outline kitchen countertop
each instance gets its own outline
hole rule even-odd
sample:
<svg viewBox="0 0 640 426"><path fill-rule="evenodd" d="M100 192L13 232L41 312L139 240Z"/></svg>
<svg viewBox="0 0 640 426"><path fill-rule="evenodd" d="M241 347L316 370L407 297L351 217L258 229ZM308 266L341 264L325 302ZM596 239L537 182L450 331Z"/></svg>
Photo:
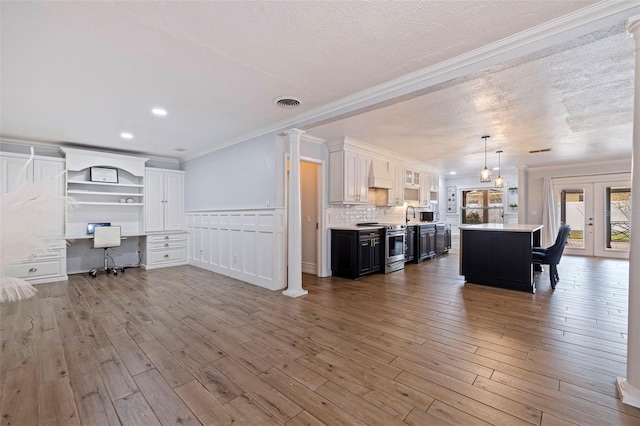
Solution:
<svg viewBox="0 0 640 426"><path fill-rule="evenodd" d="M385 227L382 225L360 226L352 225L344 225L342 226L338 226L332 227L329 229L336 230L345 230L360 231L364 231L381 230Z"/></svg>
<svg viewBox="0 0 640 426"><path fill-rule="evenodd" d="M463 225L458 228L462 230L495 231L516 232L533 232L540 229L544 226L540 224L509 224L489 223L487 224Z"/></svg>

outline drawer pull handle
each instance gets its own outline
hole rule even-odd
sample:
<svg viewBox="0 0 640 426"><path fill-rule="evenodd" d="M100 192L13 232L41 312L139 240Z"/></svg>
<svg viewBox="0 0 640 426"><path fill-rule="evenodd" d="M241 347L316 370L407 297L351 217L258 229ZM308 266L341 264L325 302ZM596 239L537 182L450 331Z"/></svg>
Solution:
<svg viewBox="0 0 640 426"><path fill-rule="evenodd" d="M36 272L37 270L37 268L35 267L33 267L29 269L28 272Z"/></svg>
<svg viewBox="0 0 640 426"><path fill-rule="evenodd" d="M165 236L164 239L167 240L169 239L169 236Z"/></svg>
<svg viewBox="0 0 640 426"><path fill-rule="evenodd" d="M169 256L170 255L166 254L165 253L164 258L168 258Z"/></svg>
<svg viewBox="0 0 640 426"><path fill-rule="evenodd" d="M165 242L164 247L169 247L169 245L170 244L166 243Z"/></svg>

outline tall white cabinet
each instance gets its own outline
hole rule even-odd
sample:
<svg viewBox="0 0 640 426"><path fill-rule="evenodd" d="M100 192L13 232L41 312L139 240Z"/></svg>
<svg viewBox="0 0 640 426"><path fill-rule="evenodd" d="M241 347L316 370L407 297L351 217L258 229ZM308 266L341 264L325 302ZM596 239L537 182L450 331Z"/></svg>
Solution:
<svg viewBox="0 0 640 426"><path fill-rule="evenodd" d="M184 172L180 171L146 168L145 199L145 228L146 232L156 232L184 230Z"/></svg>
<svg viewBox="0 0 640 426"><path fill-rule="evenodd" d="M47 242L45 250L30 254L30 258L8 268L7 275L20 278L34 284L58 281L67 279L66 270L66 254L64 236L64 206L61 202L59 208L54 208L50 213L48 225L50 235L55 236ZM45 190L51 190L54 196L64 196L64 159L37 156L27 168L23 176L25 184L35 184L48 182ZM29 155L3 153L0 157L0 195L4 195L9 192L15 190L18 184L18 178L29 158Z"/></svg>
<svg viewBox="0 0 640 426"><path fill-rule="evenodd" d="M143 267L149 269L187 264L188 238L184 217L184 172L173 170L147 168L145 174L145 240L146 248L143 258Z"/></svg>

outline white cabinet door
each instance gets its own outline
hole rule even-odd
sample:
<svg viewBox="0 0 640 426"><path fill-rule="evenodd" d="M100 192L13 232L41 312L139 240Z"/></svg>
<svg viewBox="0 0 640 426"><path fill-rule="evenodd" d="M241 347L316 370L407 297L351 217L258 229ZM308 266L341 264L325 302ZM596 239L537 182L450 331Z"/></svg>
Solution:
<svg viewBox="0 0 640 426"><path fill-rule="evenodd" d="M358 194L358 202L366 204L368 203L368 199L369 190L368 183L369 171L371 164L371 159L365 156L359 155L358 158L358 163L357 182L356 182Z"/></svg>
<svg viewBox="0 0 640 426"><path fill-rule="evenodd" d="M357 154L349 152L344 152L344 197L343 201L346 203L354 203L358 202L358 197L360 194L360 189L358 184L360 177L359 173L360 169L359 158Z"/></svg>
<svg viewBox="0 0 640 426"><path fill-rule="evenodd" d="M52 160L44 160L36 159L33 163L33 183L47 182L45 190L51 191L54 196L62 197L65 192L65 182L63 173L64 169L64 162ZM56 209L50 212L51 221L49 229L56 235L60 236L64 235L64 210L65 208L64 199L60 198Z"/></svg>
<svg viewBox="0 0 640 426"><path fill-rule="evenodd" d="M3 195L15 189L18 182L17 181L20 173L27 161L27 158L14 157L8 156L0 156L0 172L1 180L0 195ZM23 184L33 182L33 163L31 163L23 176Z"/></svg>
<svg viewBox="0 0 640 426"><path fill-rule="evenodd" d="M165 172L164 181L164 230L180 230L184 229L183 221L184 202L183 200L184 174L180 172L180 173Z"/></svg>
<svg viewBox="0 0 640 426"><path fill-rule="evenodd" d="M145 229L147 232L164 231L164 173L161 171L156 171L147 169L145 176Z"/></svg>
<svg viewBox="0 0 640 426"><path fill-rule="evenodd" d="M388 190L388 205L396 206L404 203L405 172L404 167L400 165L392 163L389 163L389 173L392 180L392 188Z"/></svg>
<svg viewBox="0 0 640 426"><path fill-rule="evenodd" d="M184 230L184 173L180 172L160 170L147 169L145 176L145 230L148 232Z"/></svg>

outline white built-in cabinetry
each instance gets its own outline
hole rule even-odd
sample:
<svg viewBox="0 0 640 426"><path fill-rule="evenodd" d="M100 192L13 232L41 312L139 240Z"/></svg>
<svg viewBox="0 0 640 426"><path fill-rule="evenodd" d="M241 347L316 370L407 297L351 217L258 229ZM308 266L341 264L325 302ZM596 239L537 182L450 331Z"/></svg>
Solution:
<svg viewBox="0 0 640 426"><path fill-rule="evenodd" d="M145 228L146 232L154 232L175 231L184 230L184 172L181 171L146 168L146 178L145 195L146 199L145 216Z"/></svg>
<svg viewBox="0 0 640 426"><path fill-rule="evenodd" d="M368 197L368 179L371 162L371 158L365 155L359 153L346 150L341 150L330 153L330 203L358 204L367 204L369 200Z"/></svg>
<svg viewBox="0 0 640 426"><path fill-rule="evenodd" d="M143 218L144 198L144 174L146 158L136 157L126 155L68 148L61 149L66 155L68 208L66 234L68 239L79 238L87 238L87 224L103 222L121 226L121 232L123 236L135 236L144 234ZM117 182L92 181L91 169L94 167L113 169L117 175Z"/></svg>
<svg viewBox="0 0 640 426"><path fill-rule="evenodd" d="M390 152L383 152L377 148L351 138L346 137L342 139L327 142L330 153L329 171L330 175L330 202L334 204L368 204L374 200L369 200L370 178L369 174L374 168L377 176L382 167L382 174L388 174L385 178L385 186L371 186L376 188L375 201L375 206L402 206L406 202L437 209L439 189L439 176L422 170L419 164L412 160L399 157Z"/></svg>
<svg viewBox="0 0 640 426"><path fill-rule="evenodd" d="M402 165L395 163L390 162L388 165L389 174L392 180L392 187L388 191L388 206L399 206L403 204L405 200L404 198L405 178L405 169Z"/></svg>
<svg viewBox="0 0 640 426"><path fill-rule="evenodd" d="M145 229L146 233L145 244L145 251L142 263L145 268L149 269L187 264L187 252L188 237L184 217L184 171L147 168L145 175Z"/></svg>
<svg viewBox="0 0 640 426"><path fill-rule="evenodd" d="M29 258L18 264L10 266L7 271L7 275L12 277L21 278L33 284L63 280L67 279L66 270L66 256L64 236L64 206L61 201L58 208L54 208L49 212L47 228L48 232L53 238L46 242L46 249L32 254ZM49 195L62 197L64 193L64 159L37 156L28 166L22 175L23 181L18 182L18 178L30 156L19 154L1 154L0 159L0 172L1 180L0 195L4 195L9 192L15 190L18 184L44 184L44 191L52 191Z"/></svg>
<svg viewBox="0 0 640 426"><path fill-rule="evenodd" d="M422 183L420 187L420 205L427 205L431 204L433 208L437 207L438 200L439 194L439 177L437 174L433 174L424 172L422 174Z"/></svg>

